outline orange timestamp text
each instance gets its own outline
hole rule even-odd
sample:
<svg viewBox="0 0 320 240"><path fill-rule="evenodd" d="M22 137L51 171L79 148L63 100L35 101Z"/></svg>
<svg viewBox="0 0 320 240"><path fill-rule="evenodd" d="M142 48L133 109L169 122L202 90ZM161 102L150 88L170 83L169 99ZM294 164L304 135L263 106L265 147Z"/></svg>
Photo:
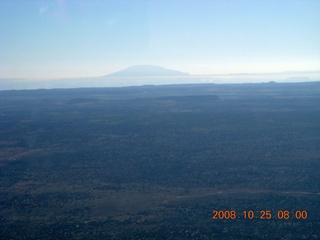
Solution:
<svg viewBox="0 0 320 240"><path fill-rule="evenodd" d="M236 210L213 210L213 212L212 219L217 220L225 220L246 219L250 219L248 220L257 219L265 220L276 219L287 220L291 219L306 220L308 217L308 212L305 210L296 210L292 211L286 210L276 210L278 211L264 210L257 211L249 210L245 210L241 212L237 212Z"/></svg>

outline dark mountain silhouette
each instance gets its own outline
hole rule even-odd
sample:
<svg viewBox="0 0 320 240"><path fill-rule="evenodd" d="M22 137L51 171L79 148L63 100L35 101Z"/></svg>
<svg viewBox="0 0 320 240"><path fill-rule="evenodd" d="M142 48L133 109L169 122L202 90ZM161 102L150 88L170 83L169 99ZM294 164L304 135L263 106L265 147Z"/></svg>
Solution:
<svg viewBox="0 0 320 240"><path fill-rule="evenodd" d="M135 65L130 67L129 67L120 71L107 75L110 76L128 77L145 76L186 76L190 74L170 69L168 69L160 66L148 65Z"/></svg>

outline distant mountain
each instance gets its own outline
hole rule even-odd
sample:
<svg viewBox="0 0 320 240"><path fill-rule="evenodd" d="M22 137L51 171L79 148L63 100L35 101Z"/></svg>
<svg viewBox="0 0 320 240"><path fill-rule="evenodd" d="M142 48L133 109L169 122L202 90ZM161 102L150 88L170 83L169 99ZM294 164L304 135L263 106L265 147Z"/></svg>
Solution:
<svg viewBox="0 0 320 240"><path fill-rule="evenodd" d="M190 74L170 69L168 69L160 66L148 65L135 65L130 67L129 67L120 71L110 74L107 76L118 77L126 77L151 76L186 76Z"/></svg>

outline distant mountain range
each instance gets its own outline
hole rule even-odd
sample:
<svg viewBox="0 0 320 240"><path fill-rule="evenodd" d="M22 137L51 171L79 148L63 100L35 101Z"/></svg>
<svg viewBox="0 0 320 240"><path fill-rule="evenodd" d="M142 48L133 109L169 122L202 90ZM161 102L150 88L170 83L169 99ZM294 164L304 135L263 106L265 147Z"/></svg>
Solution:
<svg viewBox="0 0 320 240"><path fill-rule="evenodd" d="M160 66L148 65L136 65L129 67L120 71L115 72L106 76L111 77L142 77L159 76L157 77L166 76L188 76L189 74L187 73L174 70L165 68Z"/></svg>
<svg viewBox="0 0 320 240"><path fill-rule="evenodd" d="M190 84L194 83L198 84L205 83L239 83L278 82L309 82L320 81L320 71L296 71L288 72L266 73L249 73L227 74L195 75L189 75L188 73L165 68L160 66L148 65L135 65L107 75L94 77L72 78L64 78L47 80L15 78L0 78L0 90L10 90L33 89L72 88L109 87L122 87L131 86L154 85L183 84Z"/></svg>

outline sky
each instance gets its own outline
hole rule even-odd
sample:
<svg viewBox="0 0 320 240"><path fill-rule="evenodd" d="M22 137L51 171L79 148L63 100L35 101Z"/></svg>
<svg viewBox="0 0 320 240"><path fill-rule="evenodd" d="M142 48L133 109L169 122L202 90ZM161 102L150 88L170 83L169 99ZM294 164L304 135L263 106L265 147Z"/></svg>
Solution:
<svg viewBox="0 0 320 240"><path fill-rule="evenodd" d="M0 0L0 78L24 78L45 79L102 76L133 65L146 64L157 65L193 74L263 73L289 71L320 71L320 0L302 0L157 0L117 0L113 1L83 0Z"/></svg>

